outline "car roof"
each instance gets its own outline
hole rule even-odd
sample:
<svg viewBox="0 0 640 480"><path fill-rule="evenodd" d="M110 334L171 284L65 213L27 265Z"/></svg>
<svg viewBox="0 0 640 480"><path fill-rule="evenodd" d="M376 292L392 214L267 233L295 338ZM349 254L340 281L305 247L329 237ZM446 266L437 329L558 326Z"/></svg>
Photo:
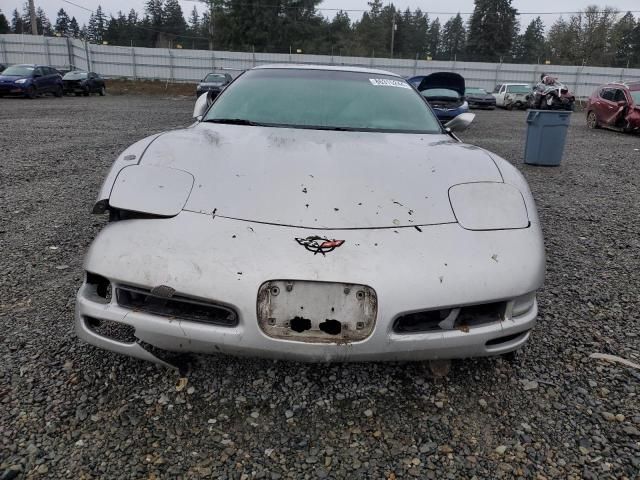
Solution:
<svg viewBox="0 0 640 480"><path fill-rule="evenodd" d="M293 64L267 64L258 66L252 68L252 70L267 69L288 69L309 70L338 71L373 74L394 76L402 79L401 75L383 70L360 67L327 65L315 65Z"/></svg>

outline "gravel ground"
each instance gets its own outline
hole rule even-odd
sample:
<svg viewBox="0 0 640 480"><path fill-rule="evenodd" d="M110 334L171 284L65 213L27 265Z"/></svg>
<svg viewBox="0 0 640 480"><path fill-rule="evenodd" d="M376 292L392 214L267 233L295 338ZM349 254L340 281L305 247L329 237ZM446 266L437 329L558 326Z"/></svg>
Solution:
<svg viewBox="0 0 640 480"><path fill-rule="evenodd" d="M563 165L556 169L521 165L525 112L480 112L473 128L462 136L515 162L529 180L543 223L548 255L547 280L540 294L540 321L528 346L512 361L496 358L455 362L447 379L433 379L420 364L313 365L203 356L183 392L176 392L176 373L83 344L72 333L74 294L81 281L83 252L107 219L88 213L109 164L126 146L151 133L188 124L194 98L167 99L126 96L0 101L0 316L0 478L309 478L638 478L640 470L640 370L589 358L593 352L611 353L640 363L640 246L639 137L585 129L583 114L574 114Z"/></svg>

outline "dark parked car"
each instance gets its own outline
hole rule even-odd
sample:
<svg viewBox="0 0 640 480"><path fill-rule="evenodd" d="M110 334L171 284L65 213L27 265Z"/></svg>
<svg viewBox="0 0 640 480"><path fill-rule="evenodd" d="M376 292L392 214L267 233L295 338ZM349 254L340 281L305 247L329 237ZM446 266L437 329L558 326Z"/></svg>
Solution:
<svg viewBox="0 0 640 480"><path fill-rule="evenodd" d="M211 92L210 97L215 98L233 79L229 73L208 73L205 77L197 86L196 91L196 96L199 96L205 93Z"/></svg>
<svg viewBox="0 0 640 480"><path fill-rule="evenodd" d="M496 100L494 96L485 90L481 88L473 87L467 87L465 90L465 97L468 104L470 108L483 108L494 109L496 106Z"/></svg>
<svg viewBox="0 0 640 480"><path fill-rule="evenodd" d="M613 83L600 86L589 98L586 109L587 115L587 124L589 128L595 128L604 127L626 132L640 132L640 82L632 83Z"/></svg>
<svg viewBox="0 0 640 480"><path fill-rule="evenodd" d="M451 72L438 72L425 76L416 76L408 79L408 82L415 86L427 101L440 121L444 123L452 119L461 114L469 111L469 104L464 100L465 88L465 80L461 75Z"/></svg>
<svg viewBox="0 0 640 480"><path fill-rule="evenodd" d="M104 79L100 77L97 73L78 70L74 70L67 73L62 77L65 93L69 94L74 93L78 95L82 94L86 96L92 93L98 93L102 96L104 96L106 92L106 88Z"/></svg>
<svg viewBox="0 0 640 480"><path fill-rule="evenodd" d="M62 77L54 68L47 66L28 64L9 66L0 75L0 96L14 95L15 96L24 96L30 98L34 98L40 94L51 93L58 97L63 96L63 88Z"/></svg>

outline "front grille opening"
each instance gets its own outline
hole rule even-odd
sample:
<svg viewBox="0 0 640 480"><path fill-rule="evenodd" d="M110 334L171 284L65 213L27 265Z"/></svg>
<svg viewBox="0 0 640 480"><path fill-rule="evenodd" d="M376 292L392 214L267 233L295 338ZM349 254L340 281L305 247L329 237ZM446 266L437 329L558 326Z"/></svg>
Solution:
<svg viewBox="0 0 640 480"><path fill-rule="evenodd" d="M496 302L487 304L474 305L461 308L460 314L458 316L455 323L455 327L461 329L467 329L503 320L504 318L506 307L506 302Z"/></svg>
<svg viewBox="0 0 640 480"><path fill-rule="evenodd" d="M84 317L87 325L92 331L101 336L123 343L135 343L137 339L135 336L135 328L131 325L109 320L102 320L91 317Z"/></svg>
<svg viewBox="0 0 640 480"><path fill-rule="evenodd" d="M394 324L394 331L400 333L410 333L436 331L440 330L439 323L446 319L451 312L451 309L444 309L442 310L434 310L417 312L401 316L397 318Z"/></svg>
<svg viewBox="0 0 640 480"><path fill-rule="evenodd" d="M127 286L119 286L116 290L117 301L120 306L131 309L173 318L230 327L237 325L238 319L236 312L230 308L225 306L207 303L178 295L168 298L153 294L151 290Z"/></svg>
<svg viewBox="0 0 640 480"><path fill-rule="evenodd" d="M452 324L454 330L455 329L467 332L471 329L487 324L503 320L506 308L506 302L496 302L492 303L462 307L455 318L455 322L450 323L454 316L441 327L441 322L451 315L454 309L447 309L423 311L400 316L395 320L393 328L394 332L399 333L418 333L444 331L449 331Z"/></svg>
<svg viewBox="0 0 640 480"><path fill-rule="evenodd" d="M105 303L109 303L112 298L112 289L111 282L106 278L100 275L89 272L86 272L86 283L94 288L97 296L105 300Z"/></svg>
<svg viewBox="0 0 640 480"><path fill-rule="evenodd" d="M523 337L529 332L525 331L497 338L487 341L485 345L488 346L493 346L509 342L516 339Z"/></svg>

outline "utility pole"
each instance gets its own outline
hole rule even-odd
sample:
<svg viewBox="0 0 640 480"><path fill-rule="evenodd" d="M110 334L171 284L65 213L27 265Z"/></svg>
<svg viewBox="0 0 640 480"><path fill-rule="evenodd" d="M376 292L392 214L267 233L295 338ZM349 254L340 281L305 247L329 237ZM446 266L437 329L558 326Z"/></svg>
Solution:
<svg viewBox="0 0 640 480"><path fill-rule="evenodd" d="M394 10L392 18L391 37L391 39L390 58L393 58L394 52L394 47L395 31L397 28L397 26L395 22L396 15Z"/></svg>
<svg viewBox="0 0 640 480"><path fill-rule="evenodd" d="M30 19L32 34L34 35L38 35L37 25L36 12L34 2L34 0L29 0L29 7Z"/></svg>

